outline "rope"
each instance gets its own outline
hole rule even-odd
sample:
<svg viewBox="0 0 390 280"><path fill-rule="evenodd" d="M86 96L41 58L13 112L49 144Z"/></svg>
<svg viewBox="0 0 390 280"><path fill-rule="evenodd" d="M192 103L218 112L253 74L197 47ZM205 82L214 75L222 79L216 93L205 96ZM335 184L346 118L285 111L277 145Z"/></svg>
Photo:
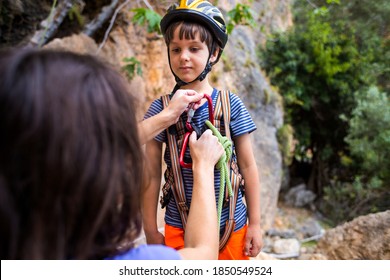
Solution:
<svg viewBox="0 0 390 280"><path fill-rule="evenodd" d="M225 151L225 152L221 157L217 163L216 166L217 169L220 170L220 188L218 200L217 215L218 213L218 228L220 225L221 215L223 203L225 192L225 185L227 186L229 197L233 197L233 192L229 174L228 164L232 155L232 142L226 137L221 135L220 133L214 126L211 122L207 120L206 124L213 133L218 139Z"/></svg>

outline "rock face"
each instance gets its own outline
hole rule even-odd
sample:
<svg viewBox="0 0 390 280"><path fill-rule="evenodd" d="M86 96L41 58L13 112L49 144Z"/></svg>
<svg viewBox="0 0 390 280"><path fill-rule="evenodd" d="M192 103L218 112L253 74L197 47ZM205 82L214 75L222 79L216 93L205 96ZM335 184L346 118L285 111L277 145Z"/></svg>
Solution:
<svg viewBox="0 0 390 280"><path fill-rule="evenodd" d="M340 260L355 260L359 259L370 260L377 260L390 259L390 209L389 211L359 217L349 222L339 226L326 232L324 236L319 241L315 252L324 255L329 259Z"/></svg>
<svg viewBox="0 0 390 280"><path fill-rule="evenodd" d="M283 123L282 99L277 92L273 90L267 78L259 67L259 60L256 53L260 45L265 42L267 33L276 29L283 30L291 25L290 1L253 1L252 8L255 12L255 19L258 25L255 29L244 26L236 26L230 36L224 52L225 57L216 66L212 76L216 81L219 88L229 89L237 94L243 101L257 126L257 130L252 133L252 141L260 178L261 195L262 228L267 231L272 225L277 207L277 203L282 177L282 160L276 137L276 133ZM219 1L219 6L226 11L232 9L239 1ZM285 11L278 14L270 11ZM262 32L260 27L264 27L267 32Z"/></svg>
<svg viewBox="0 0 390 280"><path fill-rule="evenodd" d="M298 207L303 207L313 202L316 197L316 196L312 191L307 189L305 184L301 184L292 188L285 194L284 199L286 203L287 204L291 206Z"/></svg>
<svg viewBox="0 0 390 280"><path fill-rule="evenodd" d="M283 122L283 114L280 95L272 89L268 80L261 71L256 53L258 46L264 43L267 34L275 30L284 30L292 24L290 9L291 0L272 0L266 1L254 0L251 8L256 12L255 19L258 25L255 29L238 25L231 34L223 56L210 75L210 79L216 87L233 91L242 99L252 116L258 128L252 135L255 155L261 180L261 198L262 226L264 231L270 230L274 221L282 174L282 161L276 137L276 132ZM132 13L128 11L136 6L138 1L130 1L129 6L121 12L114 29L110 33L107 41L102 47L91 38L81 34L53 40L46 48L65 49L83 53L95 54L108 61L120 70L124 63L123 58L134 57L141 62L143 73L130 81L130 90L140 100L139 113L140 119L152 100L171 91L174 85L174 80L168 66L166 50L162 37L155 34L148 34L145 27L131 25ZM330 230L320 239L314 253L310 252L300 256L301 259L390 259L390 211L364 216ZM29 36L32 36L42 19L49 13L52 1L32 1L12 1L6 0L3 7L7 7L13 12L0 19L0 48L10 45L15 46L27 41ZM315 224L308 228L300 239L320 235L322 230ZM228 11L241 1L229 0L220 0L218 5L224 12ZM273 259L272 255L262 253L255 259ZM282 238L294 238L294 232L287 231ZM163 222L162 218L158 226L162 226ZM98 3L110 1L94 1ZM19 26L23 22L28 24ZM289 253L296 252L296 248ZM153 4L158 1L149 1Z"/></svg>
<svg viewBox="0 0 390 280"><path fill-rule="evenodd" d="M268 80L261 71L256 53L259 44L264 43L267 35L260 31L262 26L269 31L277 29L282 30L291 25L290 0L277 0L264 3L264 1L253 1L253 9L256 13L255 17L258 27L254 28L238 25L230 36L222 58L214 67L209 77L212 84L219 89L229 89L238 95L243 101L257 125L257 129L252 135L254 150L261 182L261 200L262 226L264 230L271 227L276 210L277 202L282 176L282 161L276 137L277 130L283 123L283 114L281 98L278 93L273 90ZM136 94L143 100L143 104L140 116L154 99L171 91L175 83L167 62L166 48L162 38L152 34L147 34L144 28L137 26L125 26L121 25L111 32L110 39L102 50L109 60L119 65L124 64L121 60L125 57L135 57L142 63L143 77L137 77L131 81L131 86ZM225 12L233 8L239 1L219 1L218 6ZM123 15L129 23L131 14ZM271 14L271 10L277 10L279 14Z"/></svg>
<svg viewBox="0 0 390 280"><path fill-rule="evenodd" d="M226 49L226 61L230 61L232 65L232 70L228 71L220 70L219 81L223 88L227 88L236 93L243 101L250 113L257 127L256 131L252 133L252 142L260 176L261 190L262 221L264 229L268 229L272 224L275 213L282 175L282 160L276 137L276 133L278 129L283 123L283 117L282 106L279 95L272 89L267 79L261 71L258 65L258 61L256 57L256 45L252 39L257 36L255 32L246 27L236 27L229 39L229 45Z"/></svg>
<svg viewBox="0 0 390 280"><path fill-rule="evenodd" d="M257 125L257 129L252 135L254 150L261 182L261 202L262 226L265 231L271 227L275 215L282 174L282 161L276 136L277 131L283 123L283 114L281 98L277 92L273 90L268 80L259 67L259 61L256 54L258 46L265 42L267 34L275 30L284 30L292 24L290 9L291 0L280 0L262 1L258 0L252 2L251 7L255 13L254 18L257 24L254 28L246 26L237 26L230 36L222 58L209 75L213 85L220 89L229 89L238 95L243 101ZM45 47L52 48L63 48L78 52L97 54L114 65L120 70L125 63L124 58L135 57L141 64L143 75L137 76L130 81L130 89L138 98L140 102L138 115L140 120L151 101L171 91L175 83L168 64L165 44L161 36L154 34L147 34L145 26L136 26L130 21L134 15L131 11L132 8L138 7L136 1L130 1L129 5L121 11L111 32L103 47L84 35L76 35L54 40ZM242 1L223 0L217 2L224 14ZM156 1L151 1L152 6Z"/></svg>

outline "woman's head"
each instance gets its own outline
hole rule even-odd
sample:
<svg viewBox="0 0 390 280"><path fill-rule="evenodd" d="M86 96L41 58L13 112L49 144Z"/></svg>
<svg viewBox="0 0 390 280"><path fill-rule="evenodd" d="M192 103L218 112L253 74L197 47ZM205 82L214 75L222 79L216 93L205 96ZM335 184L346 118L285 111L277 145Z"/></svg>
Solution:
<svg viewBox="0 0 390 280"><path fill-rule="evenodd" d="M138 135L134 99L129 93L124 79L114 70L94 57L58 51L26 50L11 50L0 54L0 132L0 186L1 258L29 259L100 258L117 252L119 245L132 240L139 234L141 226L140 209L140 196L142 165L142 156Z"/></svg>

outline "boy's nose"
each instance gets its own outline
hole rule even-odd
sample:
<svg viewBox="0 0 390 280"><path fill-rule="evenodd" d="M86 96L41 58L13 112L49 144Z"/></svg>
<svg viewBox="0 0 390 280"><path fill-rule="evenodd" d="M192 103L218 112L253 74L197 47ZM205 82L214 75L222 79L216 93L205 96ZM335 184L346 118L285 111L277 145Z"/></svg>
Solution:
<svg viewBox="0 0 390 280"><path fill-rule="evenodd" d="M181 58L181 59L186 61L189 60L189 55L188 51L182 51Z"/></svg>

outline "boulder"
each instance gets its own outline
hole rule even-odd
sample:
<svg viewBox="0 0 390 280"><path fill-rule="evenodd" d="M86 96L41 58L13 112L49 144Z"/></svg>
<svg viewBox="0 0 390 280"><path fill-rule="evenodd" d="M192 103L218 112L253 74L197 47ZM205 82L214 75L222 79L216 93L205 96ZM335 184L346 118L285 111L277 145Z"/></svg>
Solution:
<svg viewBox="0 0 390 280"><path fill-rule="evenodd" d="M323 237L319 241L315 253L325 255L328 259L337 260L356 260L360 259L365 260L377 260L390 259L390 210L387 211L359 217L349 222L327 231Z"/></svg>

